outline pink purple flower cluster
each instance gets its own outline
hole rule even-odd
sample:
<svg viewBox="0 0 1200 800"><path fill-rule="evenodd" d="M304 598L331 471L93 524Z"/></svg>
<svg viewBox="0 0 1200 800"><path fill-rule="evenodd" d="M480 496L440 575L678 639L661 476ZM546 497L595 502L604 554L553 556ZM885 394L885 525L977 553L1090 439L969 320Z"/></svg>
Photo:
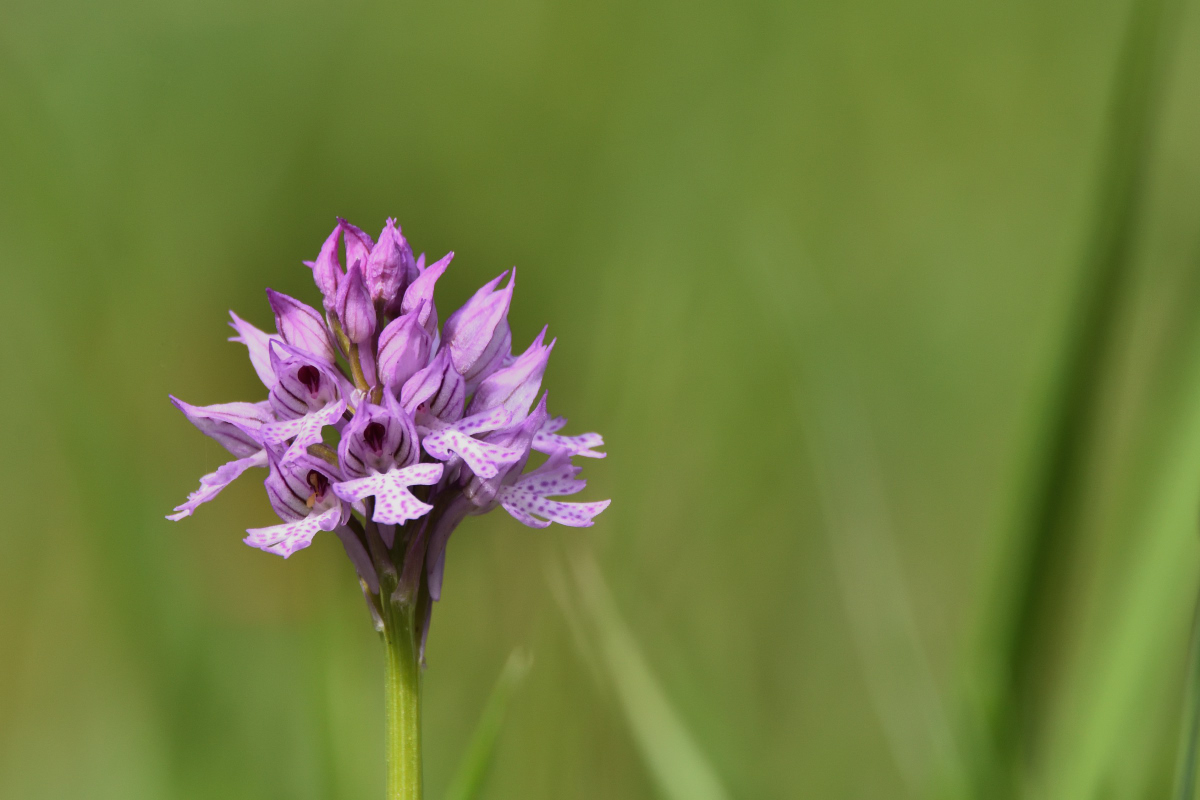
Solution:
<svg viewBox="0 0 1200 800"><path fill-rule="evenodd" d="M439 598L447 538L464 517L500 507L527 526L589 526L609 501L578 503L551 499L583 490L574 456L601 458L599 434L559 435L567 420L549 416L540 386L554 341L546 343L544 329L521 355L513 355L507 317L515 281L515 268L488 282L440 326L433 288L452 260L453 253L430 265L414 254L393 220L389 220L377 240L341 219L309 267L323 296L324 313L286 295L267 289L278 332L266 333L231 312L232 325L267 391L267 400L196 407L171 398L193 424L228 449L235 459L200 479L200 487L168 519L181 520L251 467L267 468L266 493L282 524L247 531L246 544L286 557L310 544L317 531L336 531L357 569L366 591L378 595L383 572L397 575L395 592ZM525 471L533 450L548 456L538 468Z"/></svg>

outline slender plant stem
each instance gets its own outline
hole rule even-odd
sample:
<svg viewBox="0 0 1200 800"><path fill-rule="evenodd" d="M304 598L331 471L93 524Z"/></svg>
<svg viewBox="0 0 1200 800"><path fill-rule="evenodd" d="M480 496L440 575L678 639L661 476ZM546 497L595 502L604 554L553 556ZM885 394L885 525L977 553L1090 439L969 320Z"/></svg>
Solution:
<svg viewBox="0 0 1200 800"><path fill-rule="evenodd" d="M365 393L370 391L370 386L367 384L361 363L358 345L353 343L349 345L348 360L356 388Z"/></svg>
<svg viewBox="0 0 1200 800"><path fill-rule="evenodd" d="M398 604L389 600L384 594L384 636L386 649L387 800L422 800L422 776L420 716L421 672L419 660L419 636L415 603Z"/></svg>

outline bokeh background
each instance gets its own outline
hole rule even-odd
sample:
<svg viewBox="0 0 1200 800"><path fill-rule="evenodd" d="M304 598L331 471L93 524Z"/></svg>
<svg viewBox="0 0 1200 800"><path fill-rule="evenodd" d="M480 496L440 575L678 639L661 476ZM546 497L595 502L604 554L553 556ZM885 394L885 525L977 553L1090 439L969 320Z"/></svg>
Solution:
<svg viewBox="0 0 1200 800"><path fill-rule="evenodd" d="M546 380L554 410L607 437L609 458L586 464L590 498L614 498L594 529L530 531L501 513L468 521L451 541L445 597L435 611L425 686L427 793L443 798L472 744L494 748L480 798L652 798L1153 797L1170 793L1182 751L1190 623L1200 569L1200 15L1195 3L806 0L802 2L308 2L4 0L0 8L0 416L7 452L0 466L0 798L357 798L382 796L382 655L348 562L332 536L285 562L240 544L243 529L273 520L254 475L181 524L162 519L224 455L169 406L168 391L196 404L265 397L241 347L225 342L227 309L268 327L265 285L316 303L307 268L338 214L375 233L394 214L418 251L458 253L438 292L449 309L501 269L519 265L513 344L522 348L544 323L559 340Z"/></svg>

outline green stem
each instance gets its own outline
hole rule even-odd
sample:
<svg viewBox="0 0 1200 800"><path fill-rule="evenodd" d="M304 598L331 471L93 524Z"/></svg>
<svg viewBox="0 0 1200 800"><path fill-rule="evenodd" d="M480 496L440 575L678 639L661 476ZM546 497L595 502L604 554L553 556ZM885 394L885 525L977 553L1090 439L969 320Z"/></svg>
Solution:
<svg viewBox="0 0 1200 800"><path fill-rule="evenodd" d="M422 796L422 777L420 715L421 670L419 662L419 636L415 603L398 604L389 600L384 594L384 638L386 650L387 797L391 800L420 800Z"/></svg>
<svg viewBox="0 0 1200 800"><path fill-rule="evenodd" d="M357 389L365 393L370 391L370 388L367 384L361 364L358 345L352 343L349 347L348 360L351 370L352 378Z"/></svg>

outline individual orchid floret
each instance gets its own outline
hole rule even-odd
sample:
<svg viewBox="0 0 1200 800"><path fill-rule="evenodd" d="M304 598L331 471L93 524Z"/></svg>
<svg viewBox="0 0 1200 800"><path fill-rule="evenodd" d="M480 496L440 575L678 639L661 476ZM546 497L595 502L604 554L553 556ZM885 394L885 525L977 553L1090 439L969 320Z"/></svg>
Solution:
<svg viewBox="0 0 1200 800"><path fill-rule="evenodd" d="M523 421L538 394L546 367L555 341L547 345L543 344L546 331L544 327L527 350L509 365L493 372L484 379L477 389L467 410L467 414L474 414L500 407L507 409L513 416L514 421Z"/></svg>
<svg viewBox="0 0 1200 800"><path fill-rule="evenodd" d="M542 466L528 473L522 473L531 453L531 444L547 421L546 398L544 394L534 411L519 425L498 431L488 437L491 441L522 452L522 458L494 479L475 477L464 488L464 494L475 506L474 514L484 513L499 504L517 520L531 527L545 528L551 521L574 527L589 527L596 516L608 506L608 500L597 503L570 503L548 499L553 496L575 494L584 489L585 481L575 479L581 469L569 463L574 453L568 450L555 450ZM533 514L546 519L536 519Z"/></svg>
<svg viewBox="0 0 1200 800"><path fill-rule="evenodd" d="M373 336L376 326L376 314L372 299L365 283L361 264L356 263L349 270L338 291L335 307L337 317L343 331L350 342L361 344L367 341Z"/></svg>
<svg viewBox="0 0 1200 800"><path fill-rule="evenodd" d="M576 478L582 468L571 464L572 453L561 449L550 456L544 464L532 471L519 476L513 484L502 486L497 493L497 501L514 518L530 527L543 528L554 522L573 527L590 527L594 518L611 504L609 500L586 503L555 501L549 497L576 494L585 487L586 482Z"/></svg>
<svg viewBox="0 0 1200 800"><path fill-rule="evenodd" d="M261 436L262 427L275 419L267 403L229 403L197 408L171 396L172 401L198 429L218 442L237 458L201 478L199 489L190 494L186 502L174 509L175 513L167 517L175 522L192 514L198 506L213 499L227 486L249 468L268 466Z"/></svg>
<svg viewBox="0 0 1200 800"><path fill-rule="evenodd" d="M309 353L282 343L274 342L269 347L271 364L276 380L269 393L268 400L277 418L283 420L298 418L325 407L347 395L345 380L334 368L312 357Z"/></svg>
<svg viewBox="0 0 1200 800"><path fill-rule="evenodd" d="M323 303L326 311L333 312L340 283L344 275L337 253L338 244L344 228L343 222L339 220L332 232L326 239L316 260L312 262L303 262L313 270L314 281L323 296Z"/></svg>
<svg viewBox="0 0 1200 800"><path fill-rule="evenodd" d="M387 407L364 403L360 405L352 419L343 430L337 452L339 462L347 478L356 478L387 471L395 467L409 466L417 462L420 456L420 444L419 435L411 416L401 408L395 399L387 396Z"/></svg>
<svg viewBox="0 0 1200 800"><path fill-rule="evenodd" d="M267 293L270 304L275 314L277 328L284 342L307 352L329 364L335 363L336 357L332 338L323 318L315 309L289 296L268 289Z"/></svg>
<svg viewBox="0 0 1200 800"><path fill-rule="evenodd" d="M393 391L399 390L413 375L428 365L432 344L430 336L422 326L420 320L421 310L425 308L424 304L411 313L400 316L390 322L380 334L378 349L378 376L383 385Z"/></svg>
<svg viewBox="0 0 1200 800"><path fill-rule="evenodd" d="M453 367L448 349L441 348L428 366L416 373L404 383L400 395L400 401L406 411L411 414L422 412L445 423L453 423L462 418L466 393L466 381Z"/></svg>
<svg viewBox="0 0 1200 800"><path fill-rule="evenodd" d="M406 289L418 276L418 269L411 248L393 219L389 218L365 265L364 273L370 296L382 308L398 304Z"/></svg>
<svg viewBox="0 0 1200 800"><path fill-rule="evenodd" d="M515 284L515 268L506 286L502 289L495 288L511 271L506 271L485 285L458 310L447 319L443 328L444 345L449 348L452 363L471 387L500 365L509 354L511 345L511 331L507 320L507 316Z"/></svg>
<svg viewBox="0 0 1200 800"><path fill-rule="evenodd" d="M284 522L271 527L246 530L249 535L243 540L249 545L286 558L298 550L308 546L318 531L333 531L348 522L351 515L349 505L332 491L332 486L342 478L340 472L325 461L306 455L290 463L283 463L276 454L268 449L269 473L264 485L273 508Z"/></svg>
<svg viewBox="0 0 1200 800"><path fill-rule="evenodd" d="M439 464L417 464L420 454L419 436L412 418L390 394L385 397L386 407L363 403L343 431L338 450L338 459L348 480L335 485L334 489L345 501L353 503L370 496L376 497L372 517L375 522L390 525L403 524L428 512L431 506L417 499L409 490L409 486L434 484L441 478L443 466ZM387 528L380 530L385 542L391 547L394 530Z"/></svg>

